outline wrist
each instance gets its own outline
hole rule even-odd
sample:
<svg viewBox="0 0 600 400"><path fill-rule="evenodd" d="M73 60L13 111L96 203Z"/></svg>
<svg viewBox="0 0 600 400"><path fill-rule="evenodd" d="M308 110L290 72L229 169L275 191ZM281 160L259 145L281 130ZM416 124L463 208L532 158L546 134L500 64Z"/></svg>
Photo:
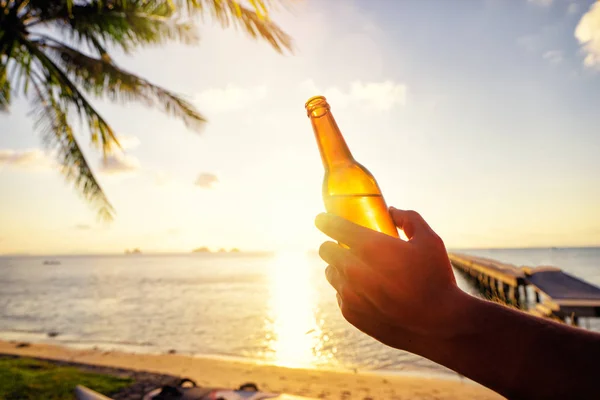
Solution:
<svg viewBox="0 0 600 400"><path fill-rule="evenodd" d="M433 329L426 335L428 339L445 341L457 339L474 334L477 323L477 306L480 300L466 293L456 286L454 286L438 300L438 315Z"/></svg>
<svg viewBox="0 0 600 400"><path fill-rule="evenodd" d="M459 358L455 355L462 352L473 340L478 341L477 337L485 327L486 323L479 318L482 312L481 307L485 307L486 302L468 294L457 287L448 290L448 292L440 295L437 299L435 321L430 328L420 332L413 332L409 337L408 344L403 349L422 356L457 371L455 364Z"/></svg>

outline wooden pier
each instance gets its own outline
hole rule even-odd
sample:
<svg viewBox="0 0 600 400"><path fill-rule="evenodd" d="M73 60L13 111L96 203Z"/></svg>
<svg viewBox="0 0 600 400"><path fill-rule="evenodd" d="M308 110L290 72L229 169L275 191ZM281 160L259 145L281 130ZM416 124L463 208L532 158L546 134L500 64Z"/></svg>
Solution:
<svg viewBox="0 0 600 400"><path fill-rule="evenodd" d="M575 277L555 267L520 267L485 258L455 253L449 253L450 260L453 266L464 274L486 297L505 304L517 307L538 316L550 318L579 325L581 317L589 318L600 317L600 288Z"/></svg>

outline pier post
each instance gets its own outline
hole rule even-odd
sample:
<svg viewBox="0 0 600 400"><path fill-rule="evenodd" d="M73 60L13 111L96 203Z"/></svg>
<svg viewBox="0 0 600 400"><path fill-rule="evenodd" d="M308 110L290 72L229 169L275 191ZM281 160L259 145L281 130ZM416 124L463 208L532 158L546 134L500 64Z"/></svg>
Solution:
<svg viewBox="0 0 600 400"><path fill-rule="evenodd" d="M516 303L515 300L514 291L515 293L515 287L508 285L504 285L504 293L505 301L510 304L514 305Z"/></svg>
<svg viewBox="0 0 600 400"><path fill-rule="evenodd" d="M503 282L497 279L495 281L495 285L496 293L497 297L501 300L503 300Z"/></svg>
<svg viewBox="0 0 600 400"><path fill-rule="evenodd" d="M516 287L513 287L513 295L515 303L518 308L523 308L523 303L521 293L521 287L523 287L523 286L518 284Z"/></svg>

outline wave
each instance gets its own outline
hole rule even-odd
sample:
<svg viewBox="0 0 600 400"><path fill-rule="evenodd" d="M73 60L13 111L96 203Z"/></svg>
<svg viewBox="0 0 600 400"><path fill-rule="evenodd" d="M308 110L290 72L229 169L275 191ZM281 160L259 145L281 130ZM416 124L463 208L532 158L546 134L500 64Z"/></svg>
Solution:
<svg viewBox="0 0 600 400"><path fill-rule="evenodd" d="M147 341L139 342L135 341L101 338L80 338L68 333L51 330L33 329L23 329L17 328L15 329L0 329L0 338L8 336L12 339L26 339L35 336L46 338L46 342L50 341L54 343L90 345L104 346L109 345L125 346L144 347L156 347L155 343ZM23 334L23 336L19 338L19 334Z"/></svg>

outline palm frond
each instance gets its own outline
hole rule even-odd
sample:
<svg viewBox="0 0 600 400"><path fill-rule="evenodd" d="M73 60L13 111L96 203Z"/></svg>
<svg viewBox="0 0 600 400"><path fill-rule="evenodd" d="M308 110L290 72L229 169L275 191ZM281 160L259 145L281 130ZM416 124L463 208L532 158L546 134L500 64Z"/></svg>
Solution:
<svg viewBox="0 0 600 400"><path fill-rule="evenodd" d="M0 66L0 112L4 112L8 111L10 105L11 99L11 85L8 79L7 69L3 62Z"/></svg>
<svg viewBox="0 0 600 400"><path fill-rule="evenodd" d="M269 18L267 3L263 0L254 0L250 1L251 7L242 6L239 1L233 0L180 0L177 2L191 4L202 14L208 14L219 22L222 27L226 28L232 25L243 30L254 39L261 38L265 40L277 51L281 53L285 50L292 50L292 41L291 37Z"/></svg>
<svg viewBox="0 0 600 400"><path fill-rule="evenodd" d="M62 168L62 172L68 181L71 181L86 200L97 207L99 220L111 221L114 216L114 209L106 197L102 189L77 142L68 119L67 110L56 98L56 94L52 89L52 84L48 82L42 77L31 79L36 96L34 103L36 116L36 128L41 131L46 146L56 151L58 160Z"/></svg>
<svg viewBox="0 0 600 400"><path fill-rule="evenodd" d="M113 144L120 146L113 130L110 126L88 101L76 86L69 78L64 71L60 68L38 47L39 43L35 43L21 37L20 42L38 62L46 77L46 84L59 89L62 100L67 103L75 107L78 112L80 117L89 129L92 137L92 142L101 146L105 156L110 152Z"/></svg>
<svg viewBox="0 0 600 400"><path fill-rule="evenodd" d="M98 97L106 97L113 101L138 101L148 106L159 107L166 113L182 120L188 128L199 130L206 119L187 101L176 94L118 67L111 62L102 58L92 58L63 43L54 40L42 47L59 66L63 68L78 87Z"/></svg>
<svg viewBox="0 0 600 400"><path fill-rule="evenodd" d="M127 53L141 46L160 45L173 40L188 44L195 44L198 40L197 32L192 22L179 19L175 14L175 9L166 1L120 0L122 1L95 1L76 3L69 8L67 3L63 2L62 6L51 9L40 7L40 13L37 20L31 22L29 26L33 26L39 23L52 23L59 28L70 39L78 43L85 43L101 56L107 55L106 47L110 45L121 49Z"/></svg>
<svg viewBox="0 0 600 400"><path fill-rule="evenodd" d="M8 41L5 32L0 31L0 112L4 112L8 110L11 99L11 84L8 73L8 68L14 47L14 41Z"/></svg>
<svg viewBox="0 0 600 400"><path fill-rule="evenodd" d="M103 49L108 43L128 52L142 45L161 44L170 40L177 40L184 43L197 43L198 36L192 20L180 18L197 15L213 17L222 27L236 26L255 39L260 38L267 41L275 50L281 53L285 50L292 50L292 38L270 19L269 14L271 3L265 0L249 0L249 7L236 0L158 0L154 1L136 0L98 0L74 3L69 11L67 3L63 1L61 6L57 6L51 9L40 5L40 16L31 24L56 22L71 39L84 42L101 53ZM44 3L46 0L31 0L32 3Z"/></svg>
<svg viewBox="0 0 600 400"><path fill-rule="evenodd" d="M10 103L11 86L10 82L8 78L8 64L10 59L9 55L4 53L8 50L4 40L4 32L1 32L0 35L0 112L8 110Z"/></svg>

